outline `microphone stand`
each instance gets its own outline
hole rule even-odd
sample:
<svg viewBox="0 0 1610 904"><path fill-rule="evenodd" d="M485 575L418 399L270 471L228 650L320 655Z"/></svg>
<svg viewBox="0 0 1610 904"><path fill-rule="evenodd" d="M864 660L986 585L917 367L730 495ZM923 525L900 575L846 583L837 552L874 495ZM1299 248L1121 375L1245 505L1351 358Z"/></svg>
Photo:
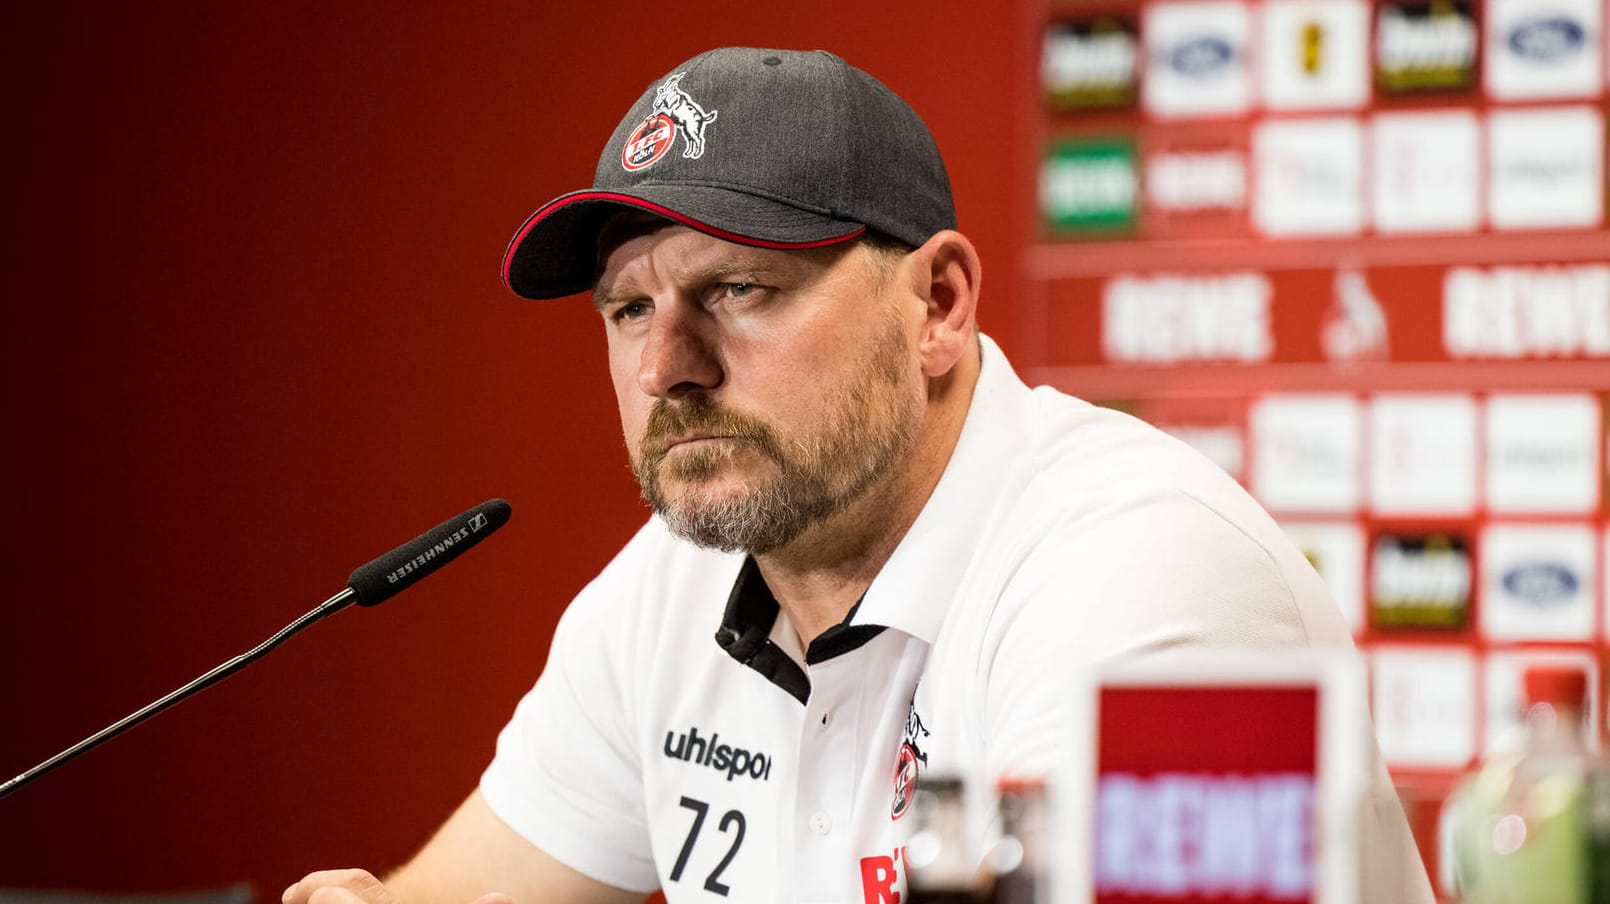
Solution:
<svg viewBox="0 0 1610 904"><path fill-rule="evenodd" d="M222 681L268 653L295 634L322 618L339 611L357 601L358 593L348 587L297 619L251 650L225 662L185 685L0 785L0 799L31 781L187 698Z"/></svg>

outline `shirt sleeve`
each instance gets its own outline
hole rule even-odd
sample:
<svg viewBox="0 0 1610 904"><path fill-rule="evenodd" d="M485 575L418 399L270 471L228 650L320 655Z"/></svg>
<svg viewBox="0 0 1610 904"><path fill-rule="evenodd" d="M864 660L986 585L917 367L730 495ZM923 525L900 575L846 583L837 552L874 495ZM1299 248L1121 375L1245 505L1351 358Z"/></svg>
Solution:
<svg viewBox="0 0 1610 904"><path fill-rule="evenodd" d="M640 570L632 566L646 540L642 532L607 568L575 598L558 623L545 669L498 737L495 756L481 777L480 788L490 807L504 822L544 852L589 877L618 888L647 893L659 887L646 821L641 764L632 727L636 710L631 692L636 659L629 611L640 592L632 576Z"/></svg>
<svg viewBox="0 0 1610 904"><path fill-rule="evenodd" d="M1058 761L1065 738L1065 701L1084 671L1109 661L1187 648L1279 649L1301 647L1315 642L1305 618L1308 601L1296 598L1283 570L1265 545L1190 495L1172 489L1134 499L1097 521L1052 530L1023 558L996 604L985 631L982 663L988 768L992 774L1046 774Z"/></svg>

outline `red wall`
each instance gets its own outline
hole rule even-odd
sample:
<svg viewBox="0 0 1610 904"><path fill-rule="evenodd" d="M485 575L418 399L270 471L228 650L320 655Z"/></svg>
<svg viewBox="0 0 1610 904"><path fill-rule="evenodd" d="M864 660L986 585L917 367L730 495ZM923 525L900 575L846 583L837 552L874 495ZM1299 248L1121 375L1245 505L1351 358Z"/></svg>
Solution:
<svg viewBox="0 0 1610 904"><path fill-rule="evenodd" d="M1014 222L1025 222L1008 94L1026 82L1015 58L1024 27L997 4L944 0L906 7L866 3L626 3L9 4L0 15L5 120L3 217L5 493L5 607L0 639L0 773L10 776L254 644L341 587L349 569L469 505L499 494L514 503L514 521L469 560L379 609L342 612L242 675L0 802L0 884L159 891L251 880L268 899L308 868L358 864L382 870L401 861L472 786L511 707L539 672L557 612L645 517L626 468L594 314L584 302L529 303L503 293L496 272L505 241L537 203L588 182L599 148L630 101L676 62L717 43L830 48L872 71L923 110L952 166L962 223L987 261L985 328L1013 346Z"/></svg>

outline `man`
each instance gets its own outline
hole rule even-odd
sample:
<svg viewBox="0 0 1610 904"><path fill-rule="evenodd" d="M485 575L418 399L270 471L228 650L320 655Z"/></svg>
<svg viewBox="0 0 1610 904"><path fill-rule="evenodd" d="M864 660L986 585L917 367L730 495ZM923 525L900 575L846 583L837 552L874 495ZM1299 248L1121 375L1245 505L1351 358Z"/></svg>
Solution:
<svg viewBox="0 0 1610 904"><path fill-rule="evenodd" d="M537 211L516 236L505 259L505 282L528 298L558 297L591 288L608 337L610 367L633 469L656 514L573 603L560 623L545 671L500 737L497 754L477 789L414 860L382 884L363 871L313 873L286 891L286 904L625 902L662 887L671 901L898 901L912 773L964 775L978 815L997 776L1048 773L1072 740L1063 709L1080 666L1192 644L1276 648L1351 642L1318 577L1250 497L1201 456L1135 420L1017 380L998 348L975 330L981 262L955 224L945 167L921 119L885 86L829 54L722 48L685 62L648 89L606 144L592 188L560 197ZM1430 899L1396 809L1386 818L1404 882L1384 900Z"/></svg>

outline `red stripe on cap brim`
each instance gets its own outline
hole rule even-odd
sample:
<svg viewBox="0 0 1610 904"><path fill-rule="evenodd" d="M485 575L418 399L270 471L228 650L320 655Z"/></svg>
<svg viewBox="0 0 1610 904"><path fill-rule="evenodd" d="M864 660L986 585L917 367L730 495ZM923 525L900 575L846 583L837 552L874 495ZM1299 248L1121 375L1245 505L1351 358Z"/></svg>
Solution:
<svg viewBox="0 0 1610 904"><path fill-rule="evenodd" d="M540 222L557 211L579 202L600 201L615 203L653 213L720 239L749 246L785 250L802 250L833 245L858 237L866 231L866 226L860 226L844 235L800 242L789 242L760 239L743 235L708 224L659 204L633 196L614 192L592 192L582 191L558 198L534 212L522 226L508 246L502 265L502 282L511 291L516 291L509 281L513 258L529 234Z"/></svg>

